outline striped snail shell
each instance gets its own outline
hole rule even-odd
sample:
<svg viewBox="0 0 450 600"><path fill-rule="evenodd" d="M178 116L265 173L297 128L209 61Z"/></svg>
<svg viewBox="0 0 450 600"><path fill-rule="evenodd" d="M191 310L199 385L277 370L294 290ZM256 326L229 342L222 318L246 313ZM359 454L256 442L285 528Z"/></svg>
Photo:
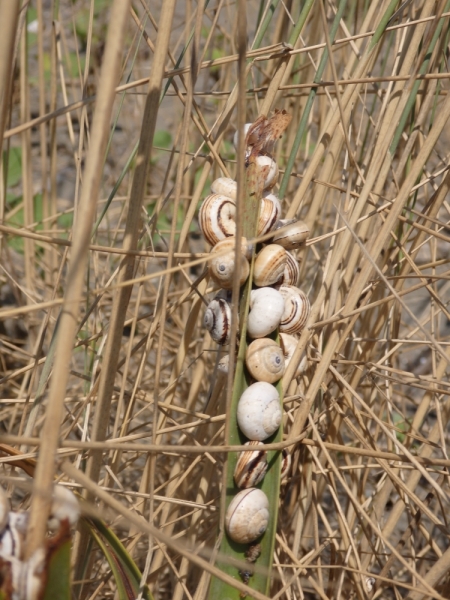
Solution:
<svg viewBox="0 0 450 600"><path fill-rule="evenodd" d="M211 192L215 194L220 194L225 196L235 201L237 196L237 182L231 178L225 177L220 177L213 181L211 188Z"/></svg>
<svg viewBox="0 0 450 600"><path fill-rule="evenodd" d="M235 237L229 237L218 242L211 251L209 262L209 272L213 280L223 289L232 289L233 285L235 270ZM247 251L247 242L246 238L242 238L241 242L240 265L240 285L244 284L248 277L250 268L249 263L245 255Z"/></svg>
<svg viewBox="0 0 450 600"><path fill-rule="evenodd" d="M261 169L264 173L264 189L270 189L276 185L279 173L279 169L277 164L275 160L271 157L266 155L258 155L255 160L256 163Z"/></svg>
<svg viewBox="0 0 450 600"><path fill-rule="evenodd" d="M249 450L242 451L239 455L235 468L234 475L234 480L238 488L245 488L254 487L261 482L268 469L267 456L263 443L258 441L249 441L244 445L249 446Z"/></svg>
<svg viewBox="0 0 450 600"><path fill-rule="evenodd" d="M231 306L224 297L216 296L209 304L205 313L204 320L204 325L209 332L213 340L219 344L222 345L229 343L231 330Z"/></svg>
<svg viewBox="0 0 450 600"><path fill-rule="evenodd" d="M277 389L272 385L266 382L256 382L251 385L244 391L239 400L236 413L238 426L244 435L250 440L262 441L266 439L276 432L282 420L282 413L280 405L280 398Z"/></svg>
<svg viewBox="0 0 450 600"><path fill-rule="evenodd" d="M279 219L281 212L281 207L280 202L277 196L271 193L266 193L261 201L257 229L257 235L260 236L272 231L275 227Z"/></svg>
<svg viewBox="0 0 450 600"><path fill-rule="evenodd" d="M222 194L211 194L204 199L199 211L199 226L206 240L213 246L214 246L221 240L227 237L235 235L236 226L235 221L236 206L234 200Z"/></svg>
<svg viewBox="0 0 450 600"><path fill-rule="evenodd" d="M290 334L280 332L280 345L283 351L284 356L285 360L285 370L288 366L297 347L298 341L296 337ZM294 377L298 377L306 370L307 360L306 356L303 356L295 372Z"/></svg>
<svg viewBox="0 0 450 600"><path fill-rule="evenodd" d="M259 538L266 530L269 520L269 502L267 496L260 490L256 488L249 488L239 492L232 500L227 510L225 518L225 524L226 530L230 538L237 543L243 544L247 544L252 542Z"/></svg>
<svg viewBox="0 0 450 600"><path fill-rule="evenodd" d="M296 286L298 282L300 275L300 270L298 262L294 256L290 252L286 251L286 264L284 269L283 276L282 284Z"/></svg>
<svg viewBox="0 0 450 600"><path fill-rule="evenodd" d="M262 287L251 292L250 299L250 311L247 323L247 333L252 338L262 338L268 335L277 328L280 323L284 309L284 297L276 290L269 287Z"/></svg>
<svg viewBox="0 0 450 600"><path fill-rule="evenodd" d="M260 251L256 257L254 265L254 282L256 286L263 287L273 285L283 276L287 262L286 251L283 247L276 244L269 244Z"/></svg>
<svg viewBox="0 0 450 600"><path fill-rule="evenodd" d="M282 285L279 290L285 301L285 306L280 326L280 331L287 333L297 333L301 331L305 325L310 313L310 305L308 297L298 288L294 286Z"/></svg>
<svg viewBox="0 0 450 600"><path fill-rule="evenodd" d="M288 250L296 249L304 245L309 235L309 227L303 221L289 220L279 220L276 229L275 233L272 239L273 242L281 245Z"/></svg>
<svg viewBox="0 0 450 600"><path fill-rule="evenodd" d="M280 379L283 375L285 370L285 360L283 350L275 341L269 338L260 338L251 342L247 348L245 362L250 375L257 381L262 381L270 383L274 383Z"/></svg>

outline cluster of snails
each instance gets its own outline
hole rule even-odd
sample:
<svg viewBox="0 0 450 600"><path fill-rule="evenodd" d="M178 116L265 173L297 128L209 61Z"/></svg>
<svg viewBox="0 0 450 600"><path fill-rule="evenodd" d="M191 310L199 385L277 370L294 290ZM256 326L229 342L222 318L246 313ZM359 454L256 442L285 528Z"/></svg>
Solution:
<svg viewBox="0 0 450 600"><path fill-rule="evenodd" d="M29 513L24 511L16 512L10 510L9 500L4 491L0 486L0 563L3 579L7 583L9 592L14 600L37 600L42 597L46 576L48 553L44 547L39 549L27 560L23 559L29 519ZM50 517L48 521L48 529L55 532L56 540L63 524L67 527L74 527L79 517L79 507L78 500L72 492L63 486L55 485ZM3 587L0 581L0 598Z"/></svg>
<svg viewBox="0 0 450 600"><path fill-rule="evenodd" d="M291 251L303 246L309 234L308 228L302 221L282 221L280 201L272 191L278 176L278 166L270 154L274 141L264 144L259 130L253 124L246 124L246 160L253 151L253 158L262 170L265 178L257 226L257 236L269 237L269 242L258 246L253 269L253 288L250 294L250 310L247 323L247 336L249 340L245 361L247 371L254 382L243 393L237 406L237 424L248 441L249 449L239 455L234 474L235 483L241 490L232 500L226 513L225 524L228 535L235 543L250 544L259 538L267 528L269 517L269 502L264 492L256 487L263 479L268 467L264 442L278 430L282 419L282 412L279 393L274 384L281 379L297 345L295 334L301 332L308 318L310 307L308 298L297 286L299 275L299 264ZM208 267L211 278L222 289L207 306L204 322L214 341L223 345L230 342L231 308L230 291L233 286L235 270L236 197L237 183L231 179L222 177L212 183L211 193L202 203L199 213L199 222L203 235L212 247ZM249 275L253 249L246 239L242 237L240 257L240 286L245 283ZM283 470L289 469L289 454L283 456ZM268 335L275 336L278 329L280 345Z"/></svg>

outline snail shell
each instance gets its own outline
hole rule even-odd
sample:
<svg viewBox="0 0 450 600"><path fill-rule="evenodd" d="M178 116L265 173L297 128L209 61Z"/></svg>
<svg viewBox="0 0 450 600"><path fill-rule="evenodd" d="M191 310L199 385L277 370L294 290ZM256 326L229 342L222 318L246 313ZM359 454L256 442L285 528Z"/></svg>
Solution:
<svg viewBox="0 0 450 600"><path fill-rule="evenodd" d="M293 286L288 286L282 285L279 290L285 301L285 306L280 326L280 331L287 333L297 333L301 331L305 325L310 312L310 305L308 297L300 289Z"/></svg>
<svg viewBox="0 0 450 600"><path fill-rule="evenodd" d="M80 508L77 498L72 491L65 487L60 485L55 485L53 495L53 500L51 510L51 517L48 523L49 529L59 530L61 522L67 520L70 526L76 525L80 514Z"/></svg>
<svg viewBox="0 0 450 600"><path fill-rule="evenodd" d="M215 245L210 254L209 265L209 272L213 280L223 289L232 289L233 285L235 270L235 237L228 237ZM247 240L242 237L241 244L241 251L240 258L241 262L240 271L240 287L247 280L250 270L249 263L245 255L247 251Z"/></svg>
<svg viewBox="0 0 450 600"><path fill-rule="evenodd" d="M256 382L248 387L244 392L239 400L237 408L237 422L243 434L250 440L262 441L266 439L276 432L281 422L282 416L279 393L274 386L266 382Z"/></svg>
<svg viewBox="0 0 450 600"><path fill-rule="evenodd" d="M300 270L298 262L294 256L289 252L286 251L286 264L284 269L283 276L282 284L296 286L298 282L300 275Z"/></svg>
<svg viewBox="0 0 450 600"><path fill-rule="evenodd" d="M283 350L275 341L269 338L260 338L251 342L246 351L246 365L248 370L252 377L258 381L262 381L270 383L274 383L280 379L283 375L285 370L285 362Z"/></svg>
<svg viewBox="0 0 450 600"><path fill-rule="evenodd" d="M233 144L236 150L238 149L238 142L239 132L237 129L233 137ZM253 123L246 123L244 126L244 137L246 137L249 130ZM248 143L252 143L250 142L248 141Z"/></svg>
<svg viewBox="0 0 450 600"><path fill-rule="evenodd" d="M225 524L226 530L230 538L237 543L246 544L253 542L263 534L267 528L269 520L269 502L267 496L260 490L256 488L249 488L239 492L232 500L227 510L225 518Z"/></svg>
<svg viewBox="0 0 450 600"><path fill-rule="evenodd" d="M281 245L288 250L299 248L305 243L309 235L309 227L302 221L290 221L280 220L277 225L275 234L272 239L273 242Z"/></svg>
<svg viewBox="0 0 450 600"><path fill-rule="evenodd" d="M247 333L252 338L261 338L267 336L279 326L284 310L284 297L276 290L269 287L262 287L251 292L250 299L250 311L247 323Z"/></svg>
<svg viewBox="0 0 450 600"><path fill-rule="evenodd" d="M279 169L276 162L272 157L265 155L258 155L255 160L256 164L263 170L264 174L264 189L270 189L276 185L278 177L279 173Z"/></svg>
<svg viewBox="0 0 450 600"><path fill-rule="evenodd" d="M281 207L280 202L277 196L271 193L266 193L261 201L260 210L257 228L257 236L263 235L271 231L279 221L279 217L281 213Z"/></svg>
<svg viewBox="0 0 450 600"><path fill-rule="evenodd" d="M237 196L237 182L231 178L225 177L220 177L213 182L211 186L211 192L214 194L218 194L223 195L235 201Z"/></svg>
<svg viewBox="0 0 450 600"><path fill-rule="evenodd" d="M236 228L235 219L236 208L234 200L222 194L211 194L205 198L200 208L198 217L200 228L206 240L213 246L214 246L221 240L227 237L235 235Z"/></svg>
<svg viewBox="0 0 450 600"><path fill-rule="evenodd" d="M292 462L291 455L286 449L283 449L282 452L281 468L280 479L282 480L286 478L290 471Z"/></svg>
<svg viewBox="0 0 450 600"><path fill-rule="evenodd" d="M229 343L231 328L231 308L227 300L217 295L209 304L205 313L204 320L204 325L209 332L213 340L222 345Z"/></svg>
<svg viewBox="0 0 450 600"><path fill-rule="evenodd" d="M261 287L269 286L274 284L283 276L287 260L286 255L286 251L283 247L276 244L269 244L262 249L258 254L255 260L253 277L255 285Z"/></svg>
<svg viewBox="0 0 450 600"><path fill-rule="evenodd" d="M285 361L285 370L288 366L297 347L298 342L297 338L290 334L284 333L280 333L280 345L283 350ZM307 362L306 356L304 356L300 362L294 375L296 377L302 374L305 370Z"/></svg>
<svg viewBox="0 0 450 600"><path fill-rule="evenodd" d="M261 482L268 468L266 453L262 442L254 441L250 441L245 444L251 448L241 452L237 461L234 473L234 480L238 488L245 488L254 487Z"/></svg>

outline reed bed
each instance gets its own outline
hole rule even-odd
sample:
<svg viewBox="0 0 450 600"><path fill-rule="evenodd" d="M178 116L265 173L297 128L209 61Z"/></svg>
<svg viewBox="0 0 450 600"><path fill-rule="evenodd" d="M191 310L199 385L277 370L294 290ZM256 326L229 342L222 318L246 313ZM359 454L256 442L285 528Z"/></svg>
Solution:
<svg viewBox="0 0 450 600"><path fill-rule="evenodd" d="M152 3L140 0L13 1L0 4L0 132L2 151L0 198L0 370L1 400L0 476L14 508L30 509L27 555L42 544L54 478L80 494L85 519L101 517L122 542L156 600L207 599L213 575L215 598L328 599L441 599L450 598L450 550L448 470L450 339L449 71L448 58L450 2L377 0L372 2L218 0ZM233 381L218 370L219 359L231 349L214 344L203 327L204 308L215 292L206 267L210 247L199 234L197 211L214 178L224 175L243 181L244 172L231 142L237 125L285 109L293 119L275 149L281 172L277 189L285 217L304 219L311 231L306 247L298 252L302 288L311 300L311 314L283 380L283 439L269 447L276 452L286 447L292 458L291 472L279 489L279 509L267 592L248 589L233 566L221 571L223 527L225 472L236 451L225 435L230 416ZM73 541L73 599L116 598L118 583L83 522ZM296 367L306 354L306 370L295 378Z"/></svg>

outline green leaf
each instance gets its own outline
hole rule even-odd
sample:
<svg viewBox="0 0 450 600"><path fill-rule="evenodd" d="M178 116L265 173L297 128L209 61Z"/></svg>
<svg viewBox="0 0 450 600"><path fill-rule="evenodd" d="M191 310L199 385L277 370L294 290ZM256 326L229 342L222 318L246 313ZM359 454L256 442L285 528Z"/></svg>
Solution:
<svg viewBox="0 0 450 600"><path fill-rule="evenodd" d="M4 165L8 164L7 165L7 187L13 187L19 184L21 180L22 174L22 149L19 147L11 147L8 152L6 149L3 153L3 157Z"/></svg>
<svg viewBox="0 0 450 600"><path fill-rule="evenodd" d="M47 581L44 592L43 600L71 600L71 566L70 562L71 550L71 538L66 540L53 552L47 565L48 573Z"/></svg>
<svg viewBox="0 0 450 600"><path fill-rule="evenodd" d="M164 130L160 130L155 132L153 142L154 146L163 148L167 149L171 147L172 143L172 137L169 131Z"/></svg>

